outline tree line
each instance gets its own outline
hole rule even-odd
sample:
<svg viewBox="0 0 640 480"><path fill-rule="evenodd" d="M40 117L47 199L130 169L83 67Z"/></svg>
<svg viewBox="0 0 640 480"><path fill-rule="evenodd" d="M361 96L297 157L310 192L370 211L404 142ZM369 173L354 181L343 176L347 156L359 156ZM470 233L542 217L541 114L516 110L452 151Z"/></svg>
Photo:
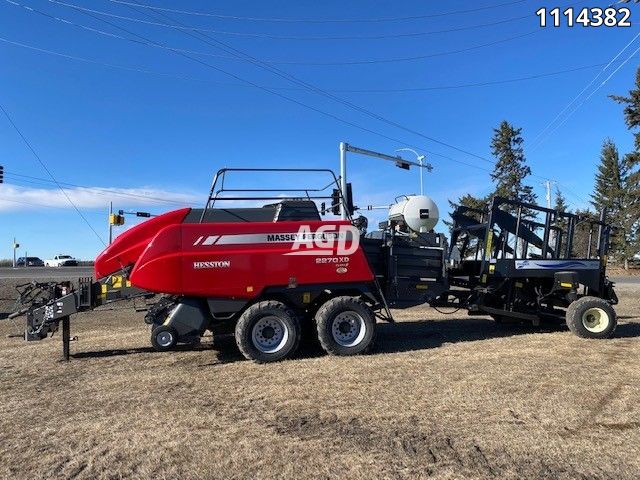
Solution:
<svg viewBox="0 0 640 480"><path fill-rule="evenodd" d="M625 124L635 140L632 151L622 154L611 139L607 138L603 141L598 168L595 174L594 187L588 207L571 211L559 185L555 189L555 209L564 212L575 213L584 217L596 219L604 208L607 212L607 221L613 225L610 257L628 269L630 260L640 254L640 66L636 73L635 84L627 96L611 95L612 100L622 105ZM466 194L454 202L449 202L452 207L459 205L480 209L485 208L493 196L499 196L527 203L536 203L537 197L532 186L527 182L532 173L525 156L522 130L504 120L494 130L491 142L491 152L495 159L495 166L490 175L494 190L486 196L480 197ZM583 256L588 248L588 233L577 227L574 242L574 255Z"/></svg>

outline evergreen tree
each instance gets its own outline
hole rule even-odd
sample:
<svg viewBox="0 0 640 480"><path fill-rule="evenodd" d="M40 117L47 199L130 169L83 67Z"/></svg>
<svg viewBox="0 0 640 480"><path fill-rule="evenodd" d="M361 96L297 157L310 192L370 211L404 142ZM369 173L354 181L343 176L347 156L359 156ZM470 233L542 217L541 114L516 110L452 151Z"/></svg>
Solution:
<svg viewBox="0 0 640 480"><path fill-rule="evenodd" d="M623 191L623 176L624 166L620 159L619 153L617 147L610 139L606 139L603 143L600 158L600 163L596 174L594 192L591 196L592 200L591 202L597 212L606 207L611 218L617 218L619 212L622 207Z"/></svg>
<svg viewBox="0 0 640 480"><path fill-rule="evenodd" d="M624 156L622 163L622 192L621 209L618 220L620 231L617 233L620 239L619 246L620 256L624 263L624 269L629 269L629 260L640 254L640 167L640 152L633 152Z"/></svg>
<svg viewBox="0 0 640 480"><path fill-rule="evenodd" d="M566 199L562 193L558 186L556 186L555 195L555 200L554 209L560 212L568 212L568 205ZM562 253L562 250L566 244L566 233L568 222L566 218L561 217L557 217L553 225L557 227L561 230L562 234L560 245L560 250ZM553 245L555 245L556 233L554 232L552 236L553 240Z"/></svg>
<svg viewBox="0 0 640 480"><path fill-rule="evenodd" d="M490 178L496 183L495 195L528 203L535 203L537 198L531 186L524 184L525 179L531 174L531 169L526 163L523 147L522 128L516 128L504 120L494 132L491 144L492 153L496 158L496 164Z"/></svg>
<svg viewBox="0 0 640 480"><path fill-rule="evenodd" d="M628 97L623 96L611 95L610 98L619 103L625 105L624 114L625 122L629 130L640 129L640 66L636 73L636 80L635 89L631 90ZM635 139L635 148L636 152L640 152L640 132L634 133Z"/></svg>
<svg viewBox="0 0 640 480"><path fill-rule="evenodd" d="M500 196L514 200L518 200L529 203L535 203L536 197L531 186L523 185L524 179L531 174L531 170L526 164L523 148L523 139L521 135L522 129L517 129L504 120L495 131L491 143L492 154L496 157L496 164L491 175L491 180L496 183L495 192L485 197L477 197L467 194L454 201L449 200L450 207L454 209L458 206L466 206L471 208L482 209L486 208L494 196ZM530 213L525 211L522 217L530 217ZM451 222L444 222L450 226Z"/></svg>
<svg viewBox="0 0 640 480"><path fill-rule="evenodd" d="M619 244L619 255L623 260L627 269L629 260L640 253L640 68L637 69L635 83L635 88L629 91L628 96L610 96L613 100L624 105L624 119L629 130L633 132L635 139L635 150L625 155L621 164L621 211L618 220L622 238Z"/></svg>
<svg viewBox="0 0 640 480"><path fill-rule="evenodd" d="M640 227L640 217L638 213L640 194L636 178L638 173L633 171L633 154L627 155L621 159L618 150L611 140L605 140L602 148L601 159L596 176L595 187L591 202L597 211L607 209L607 221L613 225L614 229L611 239L611 250L614 258L624 263L626 269L629 261L640 249L638 234Z"/></svg>
<svg viewBox="0 0 640 480"><path fill-rule="evenodd" d="M486 208L489 199L480 197L476 197L470 194L465 194L456 201L448 200L449 205L452 212L459 206L463 206L475 209L482 210ZM453 222L450 222L445 220L444 223L451 228L453 226ZM475 215L469 215L479 221L481 216Z"/></svg>
<svg viewBox="0 0 640 480"><path fill-rule="evenodd" d="M597 232L596 228L591 236L591 244L589 248L589 240L591 227L589 222L579 222L575 227L571 255L575 258L586 258L589 251L593 257L596 251L597 243ZM581 217L595 221L598 220L598 215L587 209L578 209L575 213Z"/></svg>
<svg viewBox="0 0 640 480"><path fill-rule="evenodd" d="M487 206L488 199L481 197L476 197L470 194L465 194L456 201L449 200L449 204L452 209L454 209L459 206L463 206L475 209L482 210Z"/></svg>
<svg viewBox="0 0 640 480"><path fill-rule="evenodd" d="M554 209L560 212L567 212L568 210L568 205L566 199L566 198L562 193L558 186L556 186L555 197L555 202Z"/></svg>

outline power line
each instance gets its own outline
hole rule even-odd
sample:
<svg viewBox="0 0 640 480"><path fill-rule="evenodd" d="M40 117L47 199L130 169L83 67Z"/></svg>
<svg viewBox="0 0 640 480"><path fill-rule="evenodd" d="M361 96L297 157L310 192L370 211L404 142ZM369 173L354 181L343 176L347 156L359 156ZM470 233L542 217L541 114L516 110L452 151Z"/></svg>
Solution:
<svg viewBox="0 0 640 480"><path fill-rule="evenodd" d="M396 93L417 92L443 90L449 90L480 87L513 83L549 77L590 69L596 68L603 65L601 62L600 64L586 65L539 74L534 74L515 78L491 81L470 83L465 84L442 86L435 86L415 87L401 88L379 89L357 89L353 90L349 89L327 90L329 91L345 93Z"/></svg>
<svg viewBox="0 0 640 480"><path fill-rule="evenodd" d="M633 57L640 52L640 46L628 57L602 82L585 98L559 123L550 131L547 137L551 135L563 125L565 124L567 120L589 100L599 89L603 86ZM542 139L538 146L543 142L546 138Z"/></svg>
<svg viewBox="0 0 640 480"><path fill-rule="evenodd" d="M626 44L598 73L548 124L535 136L532 142L533 144L531 150L535 150L537 148L563 123L568 119L575 110L568 115L562 123L558 125L550 132L545 136L545 132L551 128L560 117L594 84L597 80L625 51L630 46L640 37L640 32L637 33L631 41Z"/></svg>
<svg viewBox="0 0 640 480"><path fill-rule="evenodd" d="M260 61L241 51L229 46L223 42L213 38L206 34L202 33L195 34L187 31L182 31L182 33L197 39L211 46L217 46L212 44L201 37L205 37L208 39L212 40L216 43L224 47L216 47L228 53L230 51L235 55L240 54L248 58L251 63L261 63ZM317 88L290 75L274 67L262 64L262 67L280 76L284 75L295 83L302 84L306 89L317 90ZM492 170L478 166L477 164L473 164L432 152L421 147L417 147L414 145L409 144L409 146L420 149L430 154L442 157L463 165L468 166L492 173ZM409 142L402 142L396 139L349 122L346 123L350 125L381 137L407 145ZM119 26L98 17L96 17L91 14L84 12L85 14L102 21L126 32L134 35L140 38L145 38ZM310 107L314 110L339 120L344 123L345 121L336 116L335 115L320 111L314 107ZM492 164L495 162L486 158L471 154L482 160ZM165 14L161 13L157 13L155 14L173 20ZM540 176L532 174L533 177L545 178ZM139 11L133 7L128 7L135 11ZM343 103L342 99L338 99ZM302 103L294 100L297 103ZM211 68L217 68L216 66ZM200 60L194 59L196 61ZM205 63L205 65L210 65Z"/></svg>
<svg viewBox="0 0 640 480"><path fill-rule="evenodd" d="M498 45L521 39L543 31L541 28L525 33L463 48L420 55L375 59L356 59L341 61L295 61L264 59L261 62L278 65L319 66L350 66L410 62L460 54ZM73 26L95 34L156 48L161 48L181 53L238 61L248 61L236 56L215 54L208 52L197 51L172 47L166 45L160 46L152 42L136 40L68 20L22 4L13 0L5 0L6 2L64 24ZM95 19L114 26L116 25L86 12L78 11Z"/></svg>
<svg viewBox="0 0 640 480"><path fill-rule="evenodd" d="M273 65L323 66L343 66L366 65L408 62L416 61L465 53L510 42L531 36L544 31L540 28L535 30L485 43L475 45L463 48L420 55L375 59L359 59L339 61L264 61Z"/></svg>
<svg viewBox="0 0 640 480"><path fill-rule="evenodd" d="M470 9L430 14L399 17L366 18L336 19L298 18L258 17L216 14L208 12L203 12L183 10L147 5L142 5L143 8L159 11L197 16L209 17L221 19L263 22L311 23L371 23L394 22L416 20L472 13L524 3L527 0L518 0L509 2L491 5ZM108 0L114 3L128 5L139 5L139 4L121 0Z"/></svg>
<svg viewBox="0 0 640 480"><path fill-rule="evenodd" d="M266 65L258 60L249 55L222 42L203 33L198 33L198 36L187 31L183 31L184 34L200 40L212 46L209 42L201 37L205 37L212 40L217 44L223 46L223 48L217 47L226 52L235 52L248 58L254 63L262 64L262 67L280 76L284 75L287 78L295 83L301 84L312 91L317 91L327 97L326 93L312 85L297 79L297 78L272 66ZM458 148L425 136L418 132L414 132L419 135L431 140L467 154L489 163L494 164L494 161L489 159L463 150ZM333 99L357 109L363 111L363 113L368 111L332 95L328 95ZM463 162L449 158L452 161L483 170L492 173L492 171L474 164ZM174 21L164 13L156 13L156 14ZM531 174L532 177L547 178L537 175ZM135 11L139 11L134 7L128 7ZM422 150L432 154L432 153L422 148ZM397 125L400 128L405 129L403 126ZM372 114L377 118L379 117L375 114ZM390 123L396 125L394 121ZM412 132L414 131L409 129L408 131ZM421 147L413 147L417 149ZM383 120L383 117L378 118ZM556 181L559 185L561 183Z"/></svg>
<svg viewBox="0 0 640 480"><path fill-rule="evenodd" d="M344 124L403 145L408 145L426 152L432 155L447 159L457 163L491 173L491 170L438 153L429 151L423 147L412 145L408 142L397 139L346 120L335 115L276 92L272 89L264 87L196 58L194 58L177 49L155 42L104 19L95 16L86 12L81 12L86 15L110 25L131 35L135 36L144 40L146 42L142 42L113 34L102 32L110 36L123 39L137 43L141 43L150 44L159 48L165 49L227 75L246 84L316 112L340 122ZM58 18L40 11L19 4L10 0L5 0L11 3L44 15L49 18L73 25L73 22L63 19ZM478 158L490 163L494 163L485 157L478 156ZM89 27L79 26L88 30L96 30ZM182 32L196 38L200 38L186 32ZM532 174L533 177L546 178ZM225 44L214 39L213 40L224 45Z"/></svg>
<svg viewBox="0 0 640 480"><path fill-rule="evenodd" d="M264 87L221 68L191 56L183 52L154 41L111 22L103 18L99 17L87 12L79 12L102 22L152 44L215 70L258 89L265 91L273 95L333 119L347 125L400 144L413 146L407 142L397 139L342 118L338 116L302 102L294 98L287 96L272 89ZM460 161L439 153L433 152L421 147L414 146L432 155L444 158L475 168L480 168L475 165ZM27 7L28 9L42 14L48 18L57 19L56 17L34 9ZM5 0L16 5L24 6L11 0ZM188 32L183 32L189 35L194 35ZM137 40L131 40L137 42Z"/></svg>
<svg viewBox="0 0 640 480"><path fill-rule="evenodd" d="M335 93L403 93L460 89L500 85L544 78L600 67L606 64L600 63L591 65L584 65L556 71L530 75L508 79L453 85L427 86L421 87L357 89L325 89ZM140 67L135 67L103 62L92 59L67 54L37 47L19 42L13 41L0 37L0 42L59 57L106 67L134 72L192 81L208 83L221 86L240 87L250 87L246 84L240 83L220 82L214 80L173 73L162 72ZM266 86L275 90L303 91L303 88Z"/></svg>
<svg viewBox="0 0 640 480"><path fill-rule="evenodd" d="M436 34L450 33L494 26L501 25L531 18L529 15L508 18L482 24L478 24L433 31L368 35L321 35L317 36L299 35L285 35L264 33L229 31L215 29L176 25L169 24L145 20L84 7L78 5L56 0L47 0L52 3L112 18L149 25L204 33L212 33L220 35L255 38L278 40L304 40L315 41L338 40L375 40L405 38L413 38Z"/></svg>
<svg viewBox="0 0 640 480"><path fill-rule="evenodd" d="M7 119L17 133L48 175L50 176L53 181L58 187L68 201L87 225L93 232L106 248L106 243L79 209L67 194L63 187L58 183L54 176L29 142L22 132L17 126L2 104L0 104L0 108Z"/></svg>
<svg viewBox="0 0 640 480"><path fill-rule="evenodd" d="M185 205L192 205L188 202L183 202L176 199L161 198L143 194L137 194L129 192L124 192L117 189L82 185L59 181L59 184L67 187L71 187L85 191L111 197L116 196L141 199L153 202L157 204L167 204L184 206ZM5 172L5 176L17 179L22 182L34 185L42 185L42 181L46 184L55 183L50 180L38 177L14 173L9 173Z"/></svg>
<svg viewBox="0 0 640 480"><path fill-rule="evenodd" d="M62 207L56 207L51 205L47 205L39 203L28 202L11 199L4 197L0 197L0 203L4 202L8 202L23 205L35 207L62 210L67 210ZM104 215L96 212L86 212L91 213L103 216ZM0 211L2 211L1 207Z"/></svg>
<svg viewBox="0 0 640 480"><path fill-rule="evenodd" d="M200 32L196 34L186 31L182 31L184 34L200 40L209 45L218 48L227 53L245 58L251 63L280 77L318 94L382 122L418 136L461 153L492 163L492 161L484 157L451 144L437 139L400 124L381 115L371 111L323 90L316 86L300 79L271 65L265 63L246 53L208 35ZM173 20L162 12L157 15ZM207 39L212 40L217 45L212 45ZM136 7L128 7L136 11Z"/></svg>

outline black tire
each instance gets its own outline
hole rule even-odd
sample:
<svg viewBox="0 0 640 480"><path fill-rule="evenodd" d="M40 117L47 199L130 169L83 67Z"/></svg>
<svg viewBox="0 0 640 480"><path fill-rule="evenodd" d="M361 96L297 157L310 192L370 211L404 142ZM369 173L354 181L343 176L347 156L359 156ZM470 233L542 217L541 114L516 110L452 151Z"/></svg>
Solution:
<svg viewBox="0 0 640 480"><path fill-rule="evenodd" d="M293 356L299 346L301 333L300 322L295 312L280 301L261 301L247 308L239 318L235 328L235 337L238 347L245 358L261 363L275 362Z"/></svg>
<svg viewBox="0 0 640 480"><path fill-rule="evenodd" d="M321 306L315 316L319 341L322 347L328 354L342 356L354 355L364 353L370 349L375 339L376 320L373 312L367 304L357 297L341 296L329 300Z"/></svg>
<svg viewBox="0 0 640 480"><path fill-rule="evenodd" d="M151 339L151 343L154 349L160 352L172 350L176 346L178 339L178 335L175 329L170 326L161 325L152 329Z"/></svg>
<svg viewBox="0 0 640 480"><path fill-rule="evenodd" d="M583 297L569 304L566 315L566 323L570 330L579 337L597 339L610 338L613 334L617 324L617 320L615 311L611 305L603 299L595 297Z"/></svg>

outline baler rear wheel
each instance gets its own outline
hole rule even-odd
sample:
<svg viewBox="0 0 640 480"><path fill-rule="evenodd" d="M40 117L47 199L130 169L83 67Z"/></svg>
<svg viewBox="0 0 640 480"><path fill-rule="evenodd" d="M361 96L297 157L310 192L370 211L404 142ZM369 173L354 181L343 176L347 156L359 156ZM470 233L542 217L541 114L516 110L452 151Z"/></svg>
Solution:
<svg viewBox="0 0 640 480"><path fill-rule="evenodd" d="M161 325L152 329L151 340L152 345L155 350L160 352L172 350L177 345L178 335L174 328L170 326Z"/></svg>
<svg viewBox="0 0 640 480"><path fill-rule="evenodd" d="M323 349L331 355L345 356L354 355L366 352L371 346L375 338L375 329L376 321L374 313L366 303L357 297L347 296L340 296L331 299L321 306L316 315L318 338Z"/></svg>
<svg viewBox="0 0 640 480"><path fill-rule="evenodd" d="M283 303L278 301L261 301L251 306L240 316L235 329L235 337L238 347L245 358L261 363L275 362L292 356L299 346L301 334L300 323L297 314Z"/></svg>

